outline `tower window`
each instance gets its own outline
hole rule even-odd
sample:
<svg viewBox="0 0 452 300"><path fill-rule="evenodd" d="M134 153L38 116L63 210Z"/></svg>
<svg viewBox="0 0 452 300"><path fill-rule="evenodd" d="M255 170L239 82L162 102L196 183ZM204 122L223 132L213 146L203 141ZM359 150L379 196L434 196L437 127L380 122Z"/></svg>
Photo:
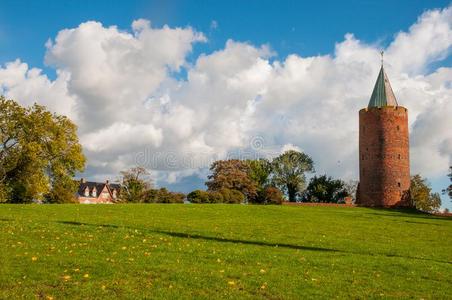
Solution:
<svg viewBox="0 0 452 300"><path fill-rule="evenodd" d="M397 126L397 131L401 130L400 129L400 126L398 124Z"/></svg>
<svg viewBox="0 0 452 300"><path fill-rule="evenodd" d="M398 187L400 188L401 187L401 183L399 181L398 183Z"/></svg>
<svg viewBox="0 0 452 300"><path fill-rule="evenodd" d="M398 155L398 159L400 160L401 159L401 155L399 153Z"/></svg>

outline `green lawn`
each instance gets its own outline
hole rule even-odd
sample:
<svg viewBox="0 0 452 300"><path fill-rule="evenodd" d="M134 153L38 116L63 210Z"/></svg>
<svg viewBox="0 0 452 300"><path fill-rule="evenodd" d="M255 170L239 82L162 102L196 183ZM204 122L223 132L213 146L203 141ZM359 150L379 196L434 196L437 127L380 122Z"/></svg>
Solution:
<svg viewBox="0 0 452 300"><path fill-rule="evenodd" d="M360 208L221 205L150 205L0 205L0 298L52 299L135 298L188 299L239 298L298 299L315 298L381 298L452 299L452 219L443 218L408 212Z"/></svg>

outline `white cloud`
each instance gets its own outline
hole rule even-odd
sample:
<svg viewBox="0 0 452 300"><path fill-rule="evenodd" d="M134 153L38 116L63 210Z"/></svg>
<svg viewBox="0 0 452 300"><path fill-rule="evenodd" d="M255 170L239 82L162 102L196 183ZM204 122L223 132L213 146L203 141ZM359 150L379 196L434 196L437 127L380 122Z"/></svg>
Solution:
<svg viewBox="0 0 452 300"><path fill-rule="evenodd" d="M238 149L250 149L250 143L258 137L262 139L259 151L272 154L288 148L302 149L313 157L317 171L348 179L357 177L358 110L366 106L379 69L379 44L365 44L352 34L346 34L344 40L336 44L335 51L332 55L302 57L293 53L282 60L270 59L274 54L267 45L259 47L250 44L229 40L223 49L207 54L201 54L191 66L185 59L195 43L205 41L205 37L191 28L153 28L147 20L133 21L131 32L122 31L115 27L106 27L96 22L85 22L76 28L61 30L55 39L47 44L46 62L57 69L58 78L53 81L20 61L11 62L0 69L0 88L9 96L27 104L37 101L60 113L68 114L78 123L82 142L88 158L87 174L96 178L113 174L138 162L145 163L155 170L158 181L173 183L187 176L205 176L206 167L212 160L236 153ZM452 43L451 8L425 12L408 31L398 33L386 50L385 65L399 103L408 108L411 128L412 172L435 177L446 173L452 150L451 114L452 110L452 68L431 69L432 63L449 56ZM171 75L182 68L187 71L187 79L181 79Z"/></svg>

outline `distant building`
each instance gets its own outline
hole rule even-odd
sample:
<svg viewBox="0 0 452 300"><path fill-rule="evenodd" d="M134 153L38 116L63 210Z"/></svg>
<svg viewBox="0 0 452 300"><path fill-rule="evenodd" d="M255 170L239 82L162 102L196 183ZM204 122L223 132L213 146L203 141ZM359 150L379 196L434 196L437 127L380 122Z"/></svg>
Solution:
<svg viewBox="0 0 452 300"><path fill-rule="evenodd" d="M362 206L395 207L404 207L411 206L410 195L409 135L408 128L408 110L398 104L382 64L380 71L367 108L361 109L359 113L359 174L360 180L357 193L357 204Z"/></svg>
<svg viewBox="0 0 452 300"><path fill-rule="evenodd" d="M110 184L108 180L103 183L86 181L82 178L80 181L79 186L76 196L80 204L111 204L117 202L118 200L120 189L120 184Z"/></svg>

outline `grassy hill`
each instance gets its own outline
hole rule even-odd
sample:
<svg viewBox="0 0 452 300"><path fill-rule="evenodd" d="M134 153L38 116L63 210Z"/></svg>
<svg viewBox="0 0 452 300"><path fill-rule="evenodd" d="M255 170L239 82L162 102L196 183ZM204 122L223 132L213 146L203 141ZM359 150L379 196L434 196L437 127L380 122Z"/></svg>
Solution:
<svg viewBox="0 0 452 300"><path fill-rule="evenodd" d="M308 207L219 205L0 205L0 298L40 298L47 299L78 298L192 298L263 298L274 299L329 298L405 298L425 299L452 298L452 220L415 213L377 209L334 207Z"/></svg>

